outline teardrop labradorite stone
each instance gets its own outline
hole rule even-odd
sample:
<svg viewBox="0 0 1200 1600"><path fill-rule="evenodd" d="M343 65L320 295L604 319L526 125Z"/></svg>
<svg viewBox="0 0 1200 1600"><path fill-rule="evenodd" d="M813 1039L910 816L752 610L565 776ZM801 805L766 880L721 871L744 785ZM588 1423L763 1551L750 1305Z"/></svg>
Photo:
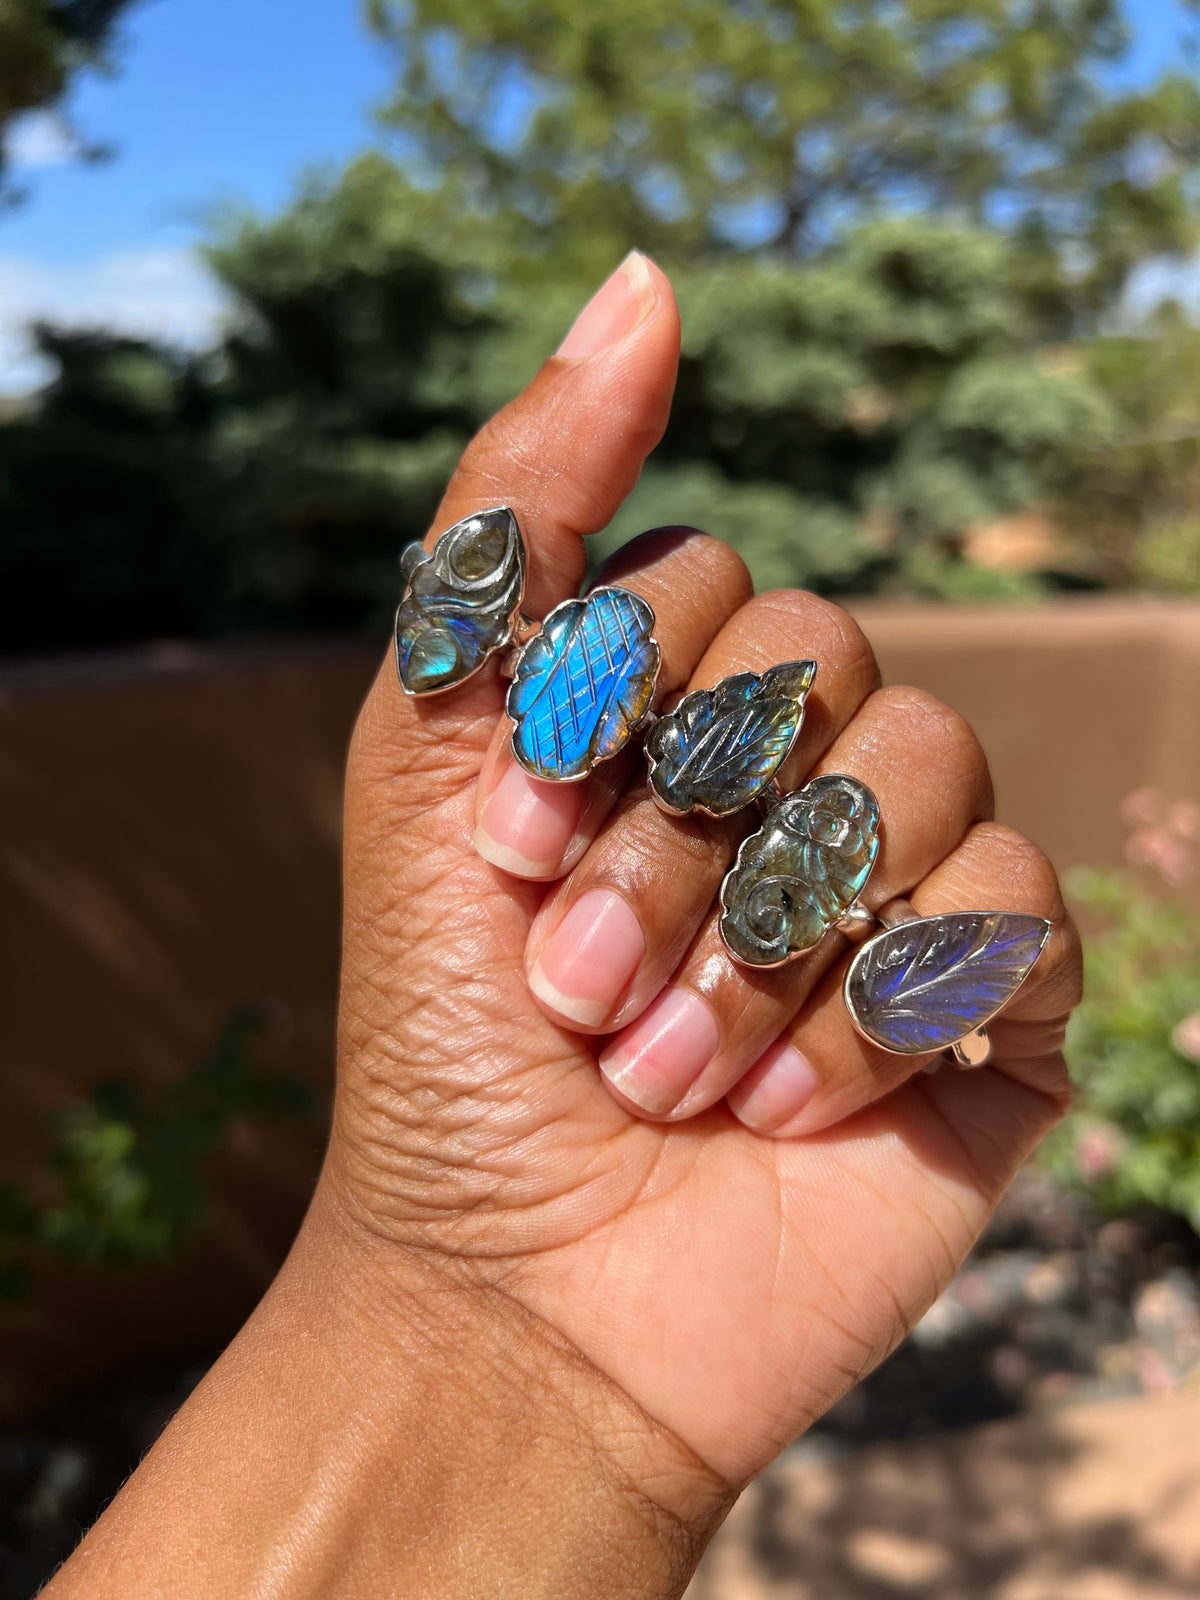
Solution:
<svg viewBox="0 0 1200 1600"><path fill-rule="evenodd" d="M420 633L412 642L407 654L406 667L406 678L412 692L427 692L454 678L460 655L455 639L448 630L435 628Z"/></svg>
<svg viewBox="0 0 1200 1600"><path fill-rule="evenodd" d="M459 576L470 581L476 581L485 577L499 567L504 560L507 544L507 530L501 525L488 524L480 527L470 539L461 539L452 547L450 559L453 571Z"/></svg>

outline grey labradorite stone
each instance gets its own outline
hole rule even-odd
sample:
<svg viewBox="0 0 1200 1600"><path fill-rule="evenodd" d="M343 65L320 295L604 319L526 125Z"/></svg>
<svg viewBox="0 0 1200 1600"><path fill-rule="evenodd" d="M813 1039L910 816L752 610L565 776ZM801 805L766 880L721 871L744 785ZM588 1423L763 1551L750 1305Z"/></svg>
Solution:
<svg viewBox="0 0 1200 1600"><path fill-rule="evenodd" d="M467 517L439 536L431 555L407 550L401 560L408 587L396 614L395 647L398 675L405 692L414 695L433 693L461 683L510 640L524 593L524 549L514 514L502 506Z"/></svg>
<svg viewBox="0 0 1200 1600"><path fill-rule="evenodd" d="M806 697L816 675L817 663L808 660L784 663L761 675L745 673L723 679L714 689L693 691L671 712L656 719L645 744L653 796L663 809L678 815L698 810L713 816L727 816L751 803L772 781L793 746L802 723Z"/></svg>
<svg viewBox="0 0 1200 1600"><path fill-rule="evenodd" d="M760 829L744 841L722 887L720 932L728 950L738 960L751 966L776 966L814 947L828 930L854 903L867 880L878 851L879 807L873 792L856 780L843 774L817 778L776 806Z"/></svg>

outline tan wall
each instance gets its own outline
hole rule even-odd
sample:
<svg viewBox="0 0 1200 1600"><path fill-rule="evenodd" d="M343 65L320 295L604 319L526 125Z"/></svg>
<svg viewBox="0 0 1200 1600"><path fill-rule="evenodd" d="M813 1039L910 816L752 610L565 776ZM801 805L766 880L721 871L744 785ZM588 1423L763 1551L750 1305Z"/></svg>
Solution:
<svg viewBox="0 0 1200 1600"><path fill-rule="evenodd" d="M1119 861L1124 835L1116 810L1124 796L1141 785L1154 785L1173 798L1200 798L1200 603L1088 597L1022 610L901 606L862 602L852 608L876 646L885 681L927 687L970 719L990 756L999 817L1037 839L1059 867Z"/></svg>
<svg viewBox="0 0 1200 1600"><path fill-rule="evenodd" d="M38 1114L78 1095L80 1087L115 1073L160 1083L197 1059L233 1006L261 996L278 1001L284 1014L269 1040L270 1055L327 1092L330 1075L337 954L340 788L344 746L371 668L363 650L256 656L174 654L164 661L85 662L59 671L9 672L0 688L0 1075L0 1172L23 1171L44 1145ZM92 1388L107 1377L139 1372L151 1361L203 1358L236 1327L269 1281L302 1211L320 1157L320 1127L292 1125L245 1137L221 1164L216 1225L194 1259L168 1269L115 1273L65 1268L44 1271L32 1307L0 1314L0 1417L28 1412L45 1396Z"/></svg>
<svg viewBox="0 0 1200 1600"><path fill-rule="evenodd" d="M327 1091L330 1075L337 939L337 844L341 762L353 715L373 669L372 653L356 648L245 653L178 650L0 672L0 1172L28 1172L45 1144L37 1118L104 1075L125 1074L160 1083L197 1058L233 1005L256 996L279 1000L285 1016L270 1042L272 1056ZM1174 796L1200 796L1200 606L1100 600L1016 612L856 606L877 647L887 680L928 686L974 720L992 756L1001 816L1036 836L1060 864L1118 859L1121 837L1115 806L1132 787L1154 782ZM171 1268L122 1274L46 1268L31 1306L3 1314L0 1330L0 1418L26 1414L53 1399L162 1363L204 1357L235 1328L266 1284L300 1215L319 1160L319 1130L295 1125L243 1136L220 1165L216 1224L192 1258Z"/></svg>

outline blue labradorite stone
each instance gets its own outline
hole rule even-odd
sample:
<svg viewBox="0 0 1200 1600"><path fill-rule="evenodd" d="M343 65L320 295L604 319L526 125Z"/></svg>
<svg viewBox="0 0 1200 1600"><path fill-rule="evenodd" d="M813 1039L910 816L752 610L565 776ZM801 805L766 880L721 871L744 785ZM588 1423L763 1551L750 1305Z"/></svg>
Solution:
<svg viewBox="0 0 1200 1600"><path fill-rule="evenodd" d="M1018 913L966 912L913 920L880 933L860 949L849 967L844 988L846 1003L857 1027L871 1040L894 1053L918 1054L943 1050L987 1023L1011 998L1031 970L1050 933L1050 924L1043 919Z"/></svg>
<svg viewBox="0 0 1200 1600"><path fill-rule="evenodd" d="M583 777L594 764L618 753L651 706L659 667L659 648L652 636L654 613L644 600L622 588L599 588L583 599L569 600L554 608L521 655L507 699L507 711L514 724L512 747L519 764L538 778L569 781Z"/></svg>
<svg viewBox="0 0 1200 1600"><path fill-rule="evenodd" d="M431 555L406 552L402 565L409 583L396 615L395 648L398 675L405 692L414 695L433 693L456 685L476 671L492 652L509 641L524 593L524 550L516 519L508 508L496 508L465 518L440 536Z"/></svg>
<svg viewBox="0 0 1200 1600"><path fill-rule="evenodd" d="M720 932L731 954L746 965L772 967L815 947L829 927L850 908L866 883L878 851L879 807L872 790L849 776L831 775L815 779L772 809L762 827L743 842L734 865L722 885Z"/></svg>
<svg viewBox="0 0 1200 1600"><path fill-rule="evenodd" d="M723 679L715 689L693 691L670 713L657 718L645 744L653 796L664 809L677 814L699 810L713 816L726 816L751 803L770 783L790 751L802 724L804 703L816 674L816 662L800 661L782 664L761 675L746 673Z"/></svg>
<svg viewBox="0 0 1200 1600"><path fill-rule="evenodd" d="M449 626L413 627L408 641L404 681L411 692L420 694L453 681L462 657L452 630Z"/></svg>

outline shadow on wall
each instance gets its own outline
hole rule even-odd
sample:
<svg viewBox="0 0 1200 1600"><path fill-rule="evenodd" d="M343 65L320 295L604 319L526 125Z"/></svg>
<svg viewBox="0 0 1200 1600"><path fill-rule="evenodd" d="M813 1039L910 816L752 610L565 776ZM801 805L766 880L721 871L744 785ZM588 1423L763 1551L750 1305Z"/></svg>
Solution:
<svg viewBox="0 0 1200 1600"><path fill-rule="evenodd" d="M161 1086L197 1060L235 1007L264 1000L283 1019L272 1060L326 1097L331 1089L338 944L340 795L346 740L379 656L363 646L243 649L177 648L0 669L0 1174L28 1178L46 1147L41 1118L110 1076ZM929 688L974 722L993 761L999 816L1034 836L1061 866L1121 859L1120 799L1145 783L1174 795L1200 795L1200 605L1108 597L1012 610L868 605L855 609L878 650L885 680ZM0 1421L10 1421L112 1381L205 1359L229 1337L268 1283L302 1213L321 1155L317 1129L250 1129L216 1165L215 1224L188 1258L172 1267L124 1274L46 1269L32 1304L0 1322Z"/></svg>
<svg viewBox="0 0 1200 1600"><path fill-rule="evenodd" d="M990 1600L1179 1600L1200 1590L1200 1398L1190 1397L1110 1404L1034 1416L903 1446L881 1446L837 1457L807 1442L787 1453L749 1489L712 1545L688 1593L687 1600Z"/></svg>
<svg viewBox="0 0 1200 1600"><path fill-rule="evenodd" d="M266 1002L274 1019L261 1063L299 1077L325 1102L331 1087L338 942L341 783L346 740L373 665L364 651L305 651L81 660L59 669L6 669L0 683L0 816L0 1095L0 1175L35 1180L47 1143L43 1118L107 1078L130 1078L154 1092L201 1058L232 1011L247 1002ZM173 1265L114 1272L47 1262L39 1268L31 1301L0 1316L0 1417L13 1420L116 1379L211 1356L244 1318L273 1276L307 1202L324 1142L319 1124L238 1126L231 1146L213 1162L214 1220L192 1251Z"/></svg>

